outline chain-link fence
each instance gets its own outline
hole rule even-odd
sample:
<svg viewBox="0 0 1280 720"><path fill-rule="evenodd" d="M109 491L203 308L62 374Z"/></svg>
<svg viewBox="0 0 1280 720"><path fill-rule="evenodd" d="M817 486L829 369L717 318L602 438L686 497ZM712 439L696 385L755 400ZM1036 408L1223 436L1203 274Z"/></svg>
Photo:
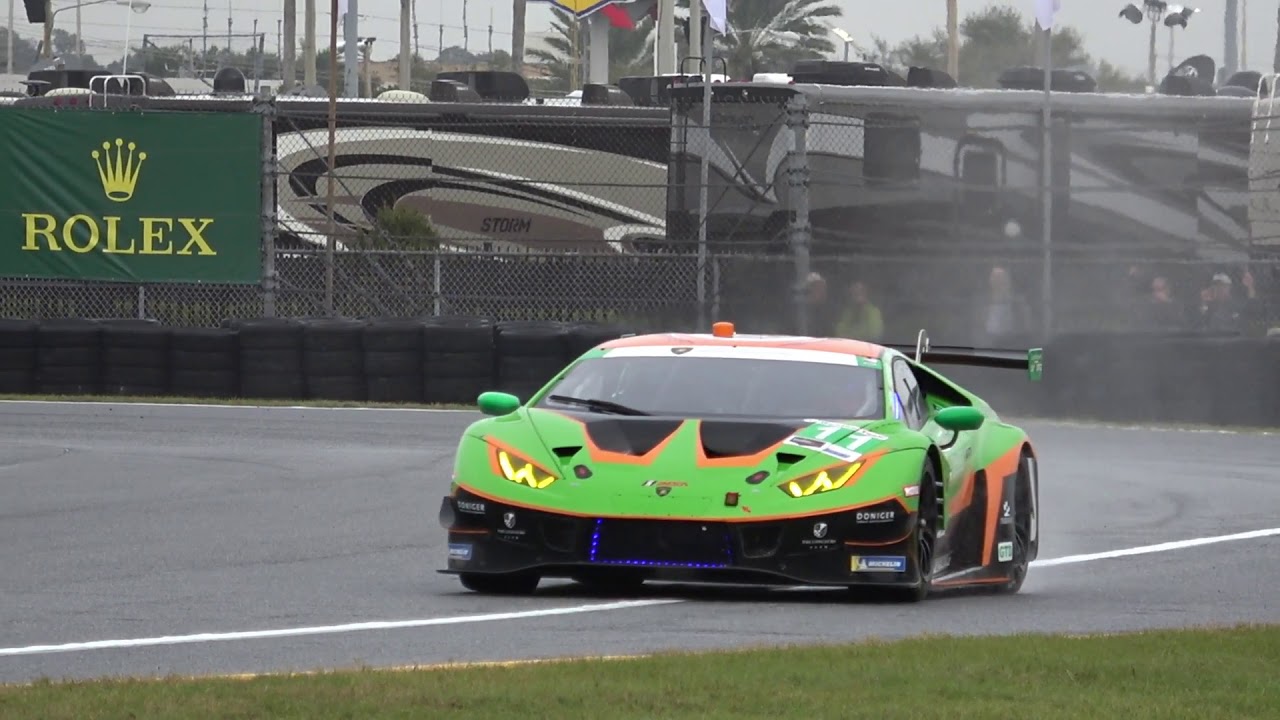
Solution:
<svg viewBox="0 0 1280 720"><path fill-rule="evenodd" d="M260 285L141 284L0 278L0 317L154 317L166 323L212 325L228 317L482 315L500 319L610 322L638 330L697 328L722 317L755 331L842 333L910 343L922 327L939 343L997 342L1052 333L1107 329L1234 327L1259 334L1280 323L1280 261L1262 258L1249 233L1250 112L1247 101L1184 113L1129 97L1126 111L1083 105L1054 115L1050 163L1053 238L1043 244L1042 117L1032 94L957 94L869 91L859 96L797 94L791 87L754 87L750 91L720 88L708 113L695 92L674 92L671 107L344 102L330 137L327 100L246 100L168 99L151 112L256 112L264 118L263 278Z"/></svg>

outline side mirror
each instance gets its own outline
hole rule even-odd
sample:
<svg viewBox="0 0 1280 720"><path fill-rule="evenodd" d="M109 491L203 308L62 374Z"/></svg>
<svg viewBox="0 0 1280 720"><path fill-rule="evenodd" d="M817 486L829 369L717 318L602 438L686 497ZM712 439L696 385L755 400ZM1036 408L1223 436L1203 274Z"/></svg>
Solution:
<svg viewBox="0 0 1280 720"><path fill-rule="evenodd" d="M491 391L479 395L477 401L478 408L486 415L495 416L503 416L515 412L521 405L520 399L514 395L507 393Z"/></svg>
<svg viewBox="0 0 1280 720"><path fill-rule="evenodd" d="M944 408L935 415L935 421L940 427L954 432L958 432L975 430L981 427L985 419L983 413L976 408L968 406L956 406Z"/></svg>

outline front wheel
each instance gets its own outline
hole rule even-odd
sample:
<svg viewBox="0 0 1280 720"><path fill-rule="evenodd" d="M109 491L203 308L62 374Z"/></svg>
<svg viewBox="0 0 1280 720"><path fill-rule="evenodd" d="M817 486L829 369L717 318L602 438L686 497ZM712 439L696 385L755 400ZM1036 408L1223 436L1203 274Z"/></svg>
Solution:
<svg viewBox="0 0 1280 720"><path fill-rule="evenodd" d="M532 594L536 589L541 579L538 575L526 574L503 574L461 573L459 579L464 588L478 593L500 595L525 595Z"/></svg>
<svg viewBox="0 0 1280 720"><path fill-rule="evenodd" d="M937 474L932 464L927 459L921 476L918 508L915 527L913 531L913 548L920 576L920 580L917 586L908 588L894 588L890 594L898 600L911 603L923 601L931 592L939 513L937 498Z"/></svg>

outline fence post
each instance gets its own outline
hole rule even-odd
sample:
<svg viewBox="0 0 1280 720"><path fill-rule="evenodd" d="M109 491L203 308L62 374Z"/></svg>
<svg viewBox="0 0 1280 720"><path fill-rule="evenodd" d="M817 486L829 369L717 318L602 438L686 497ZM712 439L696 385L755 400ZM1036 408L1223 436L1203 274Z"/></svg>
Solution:
<svg viewBox="0 0 1280 720"><path fill-rule="evenodd" d="M260 97L254 101L253 111L261 117L261 152L260 156L262 181L261 188L261 248L263 259L261 286L264 317L275 317L278 282L276 267L276 238L278 226L277 220L276 183L278 166L274 144L274 125L276 117L275 99Z"/></svg>
<svg viewBox="0 0 1280 720"><path fill-rule="evenodd" d="M795 282L793 290L798 333L803 335L809 333L808 310L806 299L806 283L811 270L810 259L811 229L809 215L809 189L810 171L807 154L807 132L809 124L807 97L798 92L788 102L786 110L786 126L791 130L794 140L793 148L788 155L787 173L790 223L788 235L794 258Z"/></svg>

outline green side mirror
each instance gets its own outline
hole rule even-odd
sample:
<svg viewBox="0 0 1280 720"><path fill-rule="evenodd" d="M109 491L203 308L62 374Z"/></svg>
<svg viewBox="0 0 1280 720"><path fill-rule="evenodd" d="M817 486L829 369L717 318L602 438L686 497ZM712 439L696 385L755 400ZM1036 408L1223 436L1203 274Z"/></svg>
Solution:
<svg viewBox="0 0 1280 720"><path fill-rule="evenodd" d="M519 398L508 393L491 391L479 394L477 402L480 411L486 415L495 416L503 416L514 412L522 405Z"/></svg>
<svg viewBox="0 0 1280 720"><path fill-rule="evenodd" d="M935 422L944 429L956 432L976 430L983 424L985 418L982 412L976 408L968 406L955 406L941 409L935 417Z"/></svg>

